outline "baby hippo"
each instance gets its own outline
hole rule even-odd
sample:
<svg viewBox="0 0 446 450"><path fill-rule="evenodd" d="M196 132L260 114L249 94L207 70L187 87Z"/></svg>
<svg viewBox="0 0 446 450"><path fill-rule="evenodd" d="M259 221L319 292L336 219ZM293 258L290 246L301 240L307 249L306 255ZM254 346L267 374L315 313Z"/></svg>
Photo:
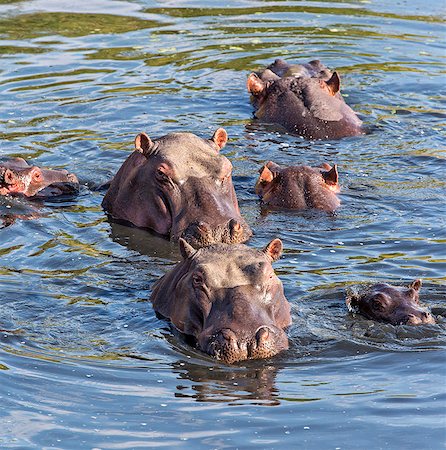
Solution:
<svg viewBox="0 0 446 450"><path fill-rule="evenodd" d="M76 193L79 189L79 183L77 177L73 174L68 173L66 170L58 170L42 169L36 166L30 166L23 158L13 158L5 162L0 162L0 195L23 195L27 197L52 197L67 194L71 194Z"/></svg>
<svg viewBox="0 0 446 450"><path fill-rule="evenodd" d="M255 190L265 204L274 208L300 210L314 208L330 212L334 211L340 204L340 201L336 195L340 190L338 182L338 173L336 164L332 167L326 163L323 164L321 169L307 166L294 166L283 168L271 161L270 161L260 169L260 175L256 183Z"/></svg>
<svg viewBox="0 0 446 450"><path fill-rule="evenodd" d="M299 135L308 139L337 139L347 136L354 136L363 134L362 123L355 113L345 102L340 92L340 78L337 72L332 72L317 59L306 64L290 64L278 58L276 61L260 72L250 74L247 81L247 89L250 94L256 117L263 122L279 124L291 133Z"/></svg>
<svg viewBox="0 0 446 450"><path fill-rule="evenodd" d="M419 301L419 292L422 282L418 279L410 283L409 287L397 287L384 283L378 283L370 286L360 287L356 290L351 289L347 294L346 302L348 309L352 312L357 312L369 319L387 323L394 325L404 324L408 325L431 324L435 324L435 320L427 308L420 306Z"/></svg>

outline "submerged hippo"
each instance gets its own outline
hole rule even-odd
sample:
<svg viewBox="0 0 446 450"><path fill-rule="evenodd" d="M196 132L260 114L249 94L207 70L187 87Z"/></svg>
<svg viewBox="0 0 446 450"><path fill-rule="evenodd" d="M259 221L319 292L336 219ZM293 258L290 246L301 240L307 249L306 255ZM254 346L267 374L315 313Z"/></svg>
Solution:
<svg viewBox="0 0 446 450"><path fill-rule="evenodd" d="M265 204L272 207L279 208L300 210L310 208L320 209L329 212L333 211L340 205L340 201L336 195L340 190L338 182L338 173L336 164L332 167L328 164L324 163L321 169L307 166L293 166L283 168L271 161L270 161L259 170L260 175L256 183L255 190Z"/></svg>
<svg viewBox="0 0 446 450"><path fill-rule="evenodd" d="M140 133L135 140L135 150L123 164L112 181L102 203L103 208L115 219L127 221L138 227L147 228L173 239L184 238L194 245L203 246L218 242L231 243L245 242L252 234L250 229L240 214L237 200L231 177L232 165L228 159L219 153L227 141L227 133L223 128L219 128L210 139L203 139L191 133L172 133L152 141L146 133Z"/></svg>
<svg viewBox="0 0 446 450"><path fill-rule="evenodd" d="M349 310L353 312L357 312L370 319L388 323L395 325L404 324L410 325L429 324L434 324L435 320L427 308L420 306L419 301L419 292L422 283L419 279L414 281L407 287L397 287L384 283L380 283L369 286L362 286L355 289L350 289L347 295L346 302Z"/></svg>
<svg viewBox="0 0 446 450"><path fill-rule="evenodd" d="M284 60L279 59L261 72L249 74L247 85L255 111L255 116L263 122L279 124L291 133L299 135L309 139L337 139L347 136L363 135L362 122L351 108L345 102L340 93L340 79L337 72L332 72L318 60L312 61L306 64L296 65L287 64Z"/></svg>
<svg viewBox="0 0 446 450"><path fill-rule="evenodd" d="M150 299L156 312L169 319L179 331L194 338L199 349L224 362L230 364L241 360L271 357L279 352L288 348L288 340L283 329L291 325L290 305L284 295L282 283L275 274L271 264L279 258L282 252L282 242L278 239L274 239L261 251L239 244L235 245L217 244L196 250L184 240L180 238L180 249L184 259L168 273L155 283Z"/></svg>
<svg viewBox="0 0 446 450"><path fill-rule="evenodd" d="M78 192L79 188L79 183L77 177L65 170L58 170L42 169L36 166L31 166L22 158L13 158L4 162L0 162L0 195L23 195L27 197L52 197L67 194L72 194Z"/></svg>

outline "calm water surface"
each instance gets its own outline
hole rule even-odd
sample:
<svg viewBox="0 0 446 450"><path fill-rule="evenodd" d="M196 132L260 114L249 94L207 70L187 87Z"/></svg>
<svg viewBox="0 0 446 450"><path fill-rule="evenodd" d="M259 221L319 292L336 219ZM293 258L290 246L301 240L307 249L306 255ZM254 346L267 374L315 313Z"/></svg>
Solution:
<svg viewBox="0 0 446 450"><path fill-rule="evenodd" d="M446 348L445 93L445 3L441 1L240 1L216 2L91 0L87 2L0 0L0 156L22 156L42 166L63 167L78 174L84 186L78 198L43 203L0 199L0 368L0 448L166 448L439 449L445 446ZM226 128L231 139L224 152L234 164L234 181L242 211L256 233L249 245L260 247L276 236L284 240L285 254L275 266L294 310L289 351L269 360L244 363L232 367L221 365L192 349L164 322L157 319L148 301L151 285L180 258L175 245L139 230L108 223L99 205L104 194L90 189L115 173L132 149L133 136L143 130L154 138L171 131L191 131L209 138L220 125ZM254 122L245 85L247 74L280 56L296 62L318 58L341 73L344 96L373 131L366 136L335 141L308 142ZM259 166L270 159L283 164L339 164L342 206L336 215L262 211L253 189ZM422 301L433 308L439 324L418 327L388 326L349 316L344 305L344 290L353 283L381 280L402 284L423 278Z"/></svg>

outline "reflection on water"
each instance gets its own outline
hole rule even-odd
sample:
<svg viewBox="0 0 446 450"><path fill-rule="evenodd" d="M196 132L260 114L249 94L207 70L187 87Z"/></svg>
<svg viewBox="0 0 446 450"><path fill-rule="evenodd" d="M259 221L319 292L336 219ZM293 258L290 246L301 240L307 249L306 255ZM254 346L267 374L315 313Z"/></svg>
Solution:
<svg viewBox="0 0 446 450"><path fill-rule="evenodd" d="M0 157L22 156L40 166L63 168L78 175L83 187L78 197L39 202L0 198L0 372L1 376L0 447L109 448L166 447L221 448L292 448L299 441L303 448L437 448L445 441L444 412L445 290L446 280L444 198L445 193L444 6L441 2L357 2L231 1L213 8L201 0L191 2L142 0L138 2L97 0L87 3L0 0L0 140ZM231 138L223 151L235 166L233 178L241 210L255 233L249 244L259 248L276 236L284 240L285 254L275 265L293 309L289 351L271 359L225 366L194 349L165 322L156 317L148 300L151 285L180 259L176 245L142 230L108 221L100 206L104 192L96 189L109 180L132 150L134 136L143 130L154 137L185 130L205 136L223 125ZM336 141L310 142L285 134L277 127L254 122L246 86L246 75L278 57L297 62L318 58L341 73L343 96L371 129L368 135ZM338 163L342 206L336 213L263 211L253 190L259 166L271 159L283 165ZM432 309L438 324L415 327L378 324L347 312L343 292L350 284L381 280L400 285L423 277L422 301Z"/></svg>

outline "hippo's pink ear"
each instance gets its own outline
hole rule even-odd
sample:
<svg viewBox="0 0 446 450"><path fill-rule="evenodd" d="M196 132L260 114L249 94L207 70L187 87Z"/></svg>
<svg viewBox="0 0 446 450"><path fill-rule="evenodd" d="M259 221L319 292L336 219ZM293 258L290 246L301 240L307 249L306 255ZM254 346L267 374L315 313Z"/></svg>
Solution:
<svg viewBox="0 0 446 450"><path fill-rule="evenodd" d="M421 279L417 279L415 280L408 286L418 292L421 288L422 284L422 280Z"/></svg>
<svg viewBox="0 0 446 450"><path fill-rule="evenodd" d="M277 261L280 257L282 253L283 247L281 240L276 238L271 241L263 250L264 253L273 261Z"/></svg>
<svg viewBox="0 0 446 450"><path fill-rule="evenodd" d="M339 76L336 71L335 71L329 80L325 82L331 95L334 96L340 89L340 80Z"/></svg>
<svg viewBox="0 0 446 450"><path fill-rule="evenodd" d="M253 95L258 95L263 92L265 88L265 84L255 73L251 73L248 78L247 82L247 86L248 92L252 94Z"/></svg>
<svg viewBox="0 0 446 450"><path fill-rule="evenodd" d="M338 182L338 175L337 166L335 163L334 166L329 169L331 170L321 172L323 178L326 184L332 185L336 185ZM331 167L328 165L327 163L328 167Z"/></svg>
<svg viewBox="0 0 446 450"><path fill-rule="evenodd" d="M274 179L274 175L267 165L264 165L259 171L260 175L259 180L260 183L269 183Z"/></svg>
<svg viewBox="0 0 446 450"><path fill-rule="evenodd" d="M192 256L196 253L196 251L187 241L180 237L179 242L180 252L183 258L186 259L190 258Z"/></svg>
<svg viewBox="0 0 446 450"><path fill-rule="evenodd" d="M154 145L150 138L145 132L138 134L135 139L135 150L147 157L150 156L151 153L153 149Z"/></svg>
<svg viewBox="0 0 446 450"><path fill-rule="evenodd" d="M218 150L220 150L226 145L228 138L227 131L223 128L218 128L213 135L211 140L214 142Z"/></svg>

